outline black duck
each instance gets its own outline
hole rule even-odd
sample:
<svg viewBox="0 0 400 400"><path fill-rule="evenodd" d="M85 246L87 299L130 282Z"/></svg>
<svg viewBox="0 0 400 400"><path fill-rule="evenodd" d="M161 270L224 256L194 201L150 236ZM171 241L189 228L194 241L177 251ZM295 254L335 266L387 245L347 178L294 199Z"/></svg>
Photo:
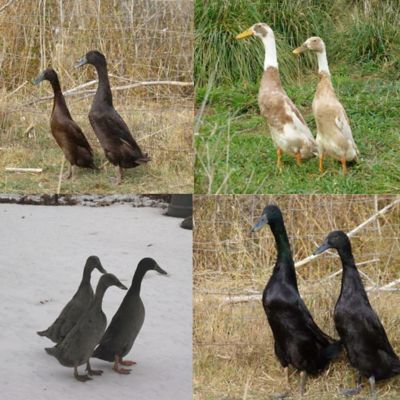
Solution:
<svg viewBox="0 0 400 400"><path fill-rule="evenodd" d="M129 369L120 368L120 365L125 366L135 365L135 361L122 360L130 351L143 324L145 316L145 309L140 296L141 283L143 278L147 271L154 270L161 274L168 274L151 258L144 258L139 262L130 288L113 318L98 346L92 356L107 361L114 362L113 370L124 375L130 373Z"/></svg>
<svg viewBox="0 0 400 400"><path fill-rule="evenodd" d="M286 373L287 381L289 386L288 366L291 365L299 371L301 376L300 393L304 394L305 382L308 374L314 375L319 373L327 367L330 362L340 351L341 345L322 331L314 322L313 318L299 294L296 276L292 254L282 215L280 209L274 205L268 205L264 210L260 219L252 228L252 232L256 232L268 223L276 241L277 253L277 260L270 278L263 292L262 301L265 312L275 340L275 353Z"/></svg>
<svg viewBox="0 0 400 400"><path fill-rule="evenodd" d="M127 125L115 109L113 105L112 96L107 70L107 64L105 56L97 51L90 51L77 63L76 68L87 64L91 64L96 68L99 84L89 114L90 123L104 150L106 158L117 167L117 184L121 183L122 179L122 168L133 168L151 161L147 154L144 154L138 144L133 138Z"/></svg>
<svg viewBox="0 0 400 400"><path fill-rule="evenodd" d="M94 297L93 289L90 283L91 275L92 271L96 268L102 273L106 273L106 272L97 256L90 256L87 260L84 269L82 280L77 291L61 312L59 316L51 326L46 330L37 332L38 335L47 337L55 343L60 343L77 322L83 313L89 308L90 304Z"/></svg>
<svg viewBox="0 0 400 400"><path fill-rule="evenodd" d="M400 361L389 341L383 326L378 316L372 308L369 301L353 257L350 240L343 231L333 231L327 237L321 246L313 254L319 254L330 248L336 249L341 259L343 271L340 295L335 306L334 315L335 325L345 348L351 365L358 371L357 388L344 390L342 394L351 395L359 393L361 389L361 377L366 377L369 381L372 399L377 399L375 381L389 378L400 373Z"/></svg>

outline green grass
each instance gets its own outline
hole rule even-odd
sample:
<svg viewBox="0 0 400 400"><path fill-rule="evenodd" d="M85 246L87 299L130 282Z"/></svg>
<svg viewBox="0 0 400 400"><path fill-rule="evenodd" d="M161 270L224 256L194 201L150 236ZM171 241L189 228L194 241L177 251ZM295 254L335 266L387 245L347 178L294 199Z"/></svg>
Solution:
<svg viewBox="0 0 400 400"><path fill-rule="evenodd" d="M283 156L284 166L283 171L279 172L276 166L276 151L268 132L267 125L259 114L257 102L258 84L250 84L245 87L216 87L208 94L208 106L202 118L196 142L197 151L195 185L196 193L335 193L391 193L398 192L400 185L400 165L398 158L400 147L399 122L398 114L400 107L400 83L383 78L377 72L372 63L366 67L364 73L356 72L350 73L349 69L342 67L333 69L333 81L337 94L345 107L351 122L354 137L361 154L360 162L349 169L348 175L343 176L338 162L329 159L325 161L326 173L320 174L318 170L318 162L316 158L306 161L298 168L293 157ZM317 81L316 76L306 76L304 80L285 87L289 95L300 109L314 133L315 125L311 110L311 105ZM207 91L200 88L197 92L197 101L200 105Z"/></svg>

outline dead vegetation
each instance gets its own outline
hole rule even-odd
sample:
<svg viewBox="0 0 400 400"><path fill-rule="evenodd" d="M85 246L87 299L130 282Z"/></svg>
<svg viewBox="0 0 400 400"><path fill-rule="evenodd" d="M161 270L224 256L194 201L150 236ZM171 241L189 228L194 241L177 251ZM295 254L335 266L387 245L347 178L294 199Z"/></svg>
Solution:
<svg viewBox="0 0 400 400"><path fill-rule="evenodd" d="M95 151L97 164L104 167L99 173L81 170L72 182L62 182L61 192L74 193L133 192L137 193L172 192L191 192L193 157L192 141L193 107L192 35L193 27L192 0L138 0L112 1L40 0L25 2L13 2L0 13L0 31L2 39L0 46L0 187L1 192L34 193L52 193L56 192L63 155L50 134L49 121L52 105L50 85L46 82L35 88L30 82L44 68L51 66L58 72L63 91L68 91L67 102L73 117L82 128ZM74 63L88 51L97 48L107 56L115 107L125 120L142 148L152 157L152 162L143 167L127 171L125 183L116 189L108 178L114 174L113 166L107 164L102 150L91 128L87 117L96 83L95 68L74 69ZM4 172L6 167L44 168L41 174L12 174ZM151 84L141 85L151 80Z"/></svg>
<svg viewBox="0 0 400 400"><path fill-rule="evenodd" d="M267 227L253 236L249 236L249 230L267 203L273 202L281 206L296 262L303 259L311 254L331 230L340 229L349 232L379 210L396 200L394 196L297 196L195 196L194 265L194 398L198 400L229 399L259 400L284 389L285 380L283 372L274 354L272 336L261 303L261 293L270 275L275 261L276 251L272 235ZM378 289L399 279L400 251L400 203L381 216L366 225L352 237L354 255L369 291L371 303L381 318L395 351L400 355L400 337L398 329L400 318L400 299L399 284L393 284L389 290ZM333 308L340 290L341 273L335 274L342 269L339 260L333 253L323 255L312 261L297 268L299 288L306 303L317 322L326 332L337 337L332 318ZM338 388L352 386L355 378L353 371L343 355L325 374L309 380L308 388L305 399L327 399L340 398ZM400 394L400 378L395 378L378 384L379 398L396 399ZM293 372L291 376L292 388L297 389L299 375ZM368 389L363 389L361 396L368 394ZM238 301L238 295L243 296L244 301Z"/></svg>

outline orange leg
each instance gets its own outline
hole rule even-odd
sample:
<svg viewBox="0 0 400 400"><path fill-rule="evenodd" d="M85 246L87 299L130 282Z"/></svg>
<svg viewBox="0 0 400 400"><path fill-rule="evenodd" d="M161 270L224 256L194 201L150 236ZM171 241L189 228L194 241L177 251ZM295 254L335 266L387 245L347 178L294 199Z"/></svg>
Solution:
<svg viewBox="0 0 400 400"><path fill-rule="evenodd" d="M319 159L319 170L322 174L324 171L324 154L320 154Z"/></svg>
<svg viewBox="0 0 400 400"><path fill-rule="evenodd" d="M125 360L120 359L119 364L125 366L131 366L137 364L135 361Z"/></svg>
<svg viewBox="0 0 400 400"><path fill-rule="evenodd" d="M297 165L300 166L302 163L302 159L300 151L299 153L298 151L295 155Z"/></svg>
<svg viewBox="0 0 400 400"><path fill-rule="evenodd" d="M343 175L346 175L347 171L347 166L346 161L343 157L341 160L342 168Z"/></svg>
<svg viewBox="0 0 400 400"><path fill-rule="evenodd" d="M283 166L281 158L282 158L282 151L278 146L277 151L277 165L278 169L282 169Z"/></svg>
<svg viewBox="0 0 400 400"><path fill-rule="evenodd" d="M119 366L120 362L121 361L119 356L117 355L115 355L113 369L116 372L120 374L130 374L131 370L123 368L122 368Z"/></svg>

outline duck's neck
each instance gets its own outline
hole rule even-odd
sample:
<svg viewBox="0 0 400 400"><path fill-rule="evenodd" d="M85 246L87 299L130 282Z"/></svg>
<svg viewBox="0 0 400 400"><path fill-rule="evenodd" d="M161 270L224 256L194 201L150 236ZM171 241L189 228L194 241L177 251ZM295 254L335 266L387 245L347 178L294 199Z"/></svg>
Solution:
<svg viewBox="0 0 400 400"><path fill-rule="evenodd" d="M101 284L97 286L94 298L92 305L94 307L101 309L102 305L103 298L106 290L109 287Z"/></svg>
<svg viewBox="0 0 400 400"><path fill-rule="evenodd" d="M325 50L321 51L323 52L317 52L318 66L318 70L319 74L324 75L326 75L330 77L330 72L328 64L327 55Z"/></svg>
<svg viewBox="0 0 400 400"><path fill-rule="evenodd" d="M66 104L65 99L62 93L60 84L58 78L59 77L56 77L50 81L54 94L53 111L56 105L63 110L64 113L68 115L69 119L71 116Z"/></svg>
<svg viewBox="0 0 400 400"><path fill-rule="evenodd" d="M89 265L85 265L85 266L82 279L80 286L84 286L89 284L90 285L91 274L93 269Z"/></svg>
<svg viewBox="0 0 400 400"><path fill-rule="evenodd" d="M275 239L277 251L277 261L274 269L274 273L278 274L285 279L295 284L297 289L297 283L293 260L290 246L289 241L285 227L283 222L279 223L275 223L271 224L271 229Z"/></svg>
<svg viewBox="0 0 400 400"><path fill-rule="evenodd" d="M133 278L131 287L129 289L128 293L131 294L140 294L141 285L143 278L147 271L147 269L140 266L136 269L136 270Z"/></svg>
<svg viewBox="0 0 400 400"><path fill-rule="evenodd" d="M112 94L110 86L110 84L108 76L107 65L105 64L99 64L95 66L98 76L99 83L95 96L96 98L103 102L105 102L112 106Z"/></svg>
<svg viewBox="0 0 400 400"><path fill-rule="evenodd" d="M273 32L271 31L272 32L268 32L267 36L263 37L261 39L264 45L265 50L264 67L264 71L268 69L267 68L271 67L278 68L278 65L276 47L275 38Z"/></svg>

